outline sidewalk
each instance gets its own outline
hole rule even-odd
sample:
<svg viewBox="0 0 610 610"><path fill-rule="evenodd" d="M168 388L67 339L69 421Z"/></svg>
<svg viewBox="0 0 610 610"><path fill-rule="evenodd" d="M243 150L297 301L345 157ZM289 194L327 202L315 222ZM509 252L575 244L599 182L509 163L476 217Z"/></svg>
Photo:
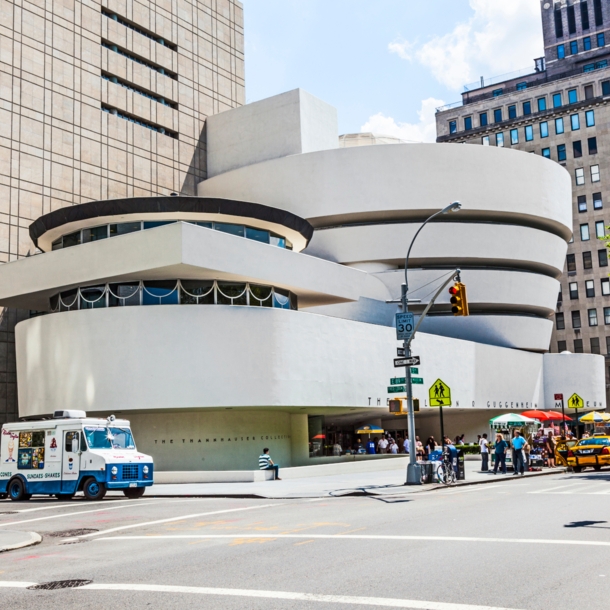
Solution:
<svg viewBox="0 0 610 610"><path fill-rule="evenodd" d="M0 530L0 553L33 545L40 543L42 539L40 535L34 532L24 532Z"/></svg>
<svg viewBox="0 0 610 610"><path fill-rule="evenodd" d="M405 486L407 460L396 460L395 468L389 469L384 463L384 470L364 472L336 474L325 476L321 475L301 478L286 478L285 480L241 483L204 483L156 484L146 490L145 497L160 497L177 496L261 498L275 499L336 497L350 495L392 496L419 493L445 487L441 484L432 484L417 486ZM465 481L458 482L457 486L521 479L511 474L505 475L480 472L480 461L465 461ZM545 469L541 472L525 473L526 477L565 473L565 468Z"/></svg>

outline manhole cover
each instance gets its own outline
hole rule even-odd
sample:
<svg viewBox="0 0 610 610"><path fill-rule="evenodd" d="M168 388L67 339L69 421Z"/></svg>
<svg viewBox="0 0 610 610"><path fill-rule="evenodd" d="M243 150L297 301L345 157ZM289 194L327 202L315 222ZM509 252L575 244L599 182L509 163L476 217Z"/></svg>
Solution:
<svg viewBox="0 0 610 610"><path fill-rule="evenodd" d="M47 533L44 535L51 537L57 537L61 538L63 537L67 538L69 537L80 536L91 533L100 531L96 529L91 529L86 528L82 529L67 530Z"/></svg>
<svg viewBox="0 0 610 610"><path fill-rule="evenodd" d="M51 590L71 588L76 588L87 585L93 582L92 580L75 579L73 580L52 581L50 582L42 583L27 587L27 589L34 590Z"/></svg>
<svg viewBox="0 0 610 610"><path fill-rule="evenodd" d="M6 515L17 514L18 511L3 511L5 512L0 512L0 515Z"/></svg>
<svg viewBox="0 0 610 610"><path fill-rule="evenodd" d="M69 541L65 541L67 542L60 543L60 545L71 545L75 544L86 543L92 541L89 539L80 538L75 540Z"/></svg>

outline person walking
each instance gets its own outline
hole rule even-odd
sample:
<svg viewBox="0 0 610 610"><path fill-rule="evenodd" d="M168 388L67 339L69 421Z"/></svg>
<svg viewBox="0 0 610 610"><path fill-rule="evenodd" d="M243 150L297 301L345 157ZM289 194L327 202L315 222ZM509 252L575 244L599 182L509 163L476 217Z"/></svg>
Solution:
<svg viewBox="0 0 610 610"><path fill-rule="evenodd" d="M479 442L480 447L481 459L481 471L485 472L489 471L488 463L489 459L489 452L487 436L485 432Z"/></svg>
<svg viewBox="0 0 610 610"><path fill-rule="evenodd" d="M546 440L545 446L547 453L547 463L548 467L552 468L556 468L555 459L555 453L556 445L552 431L549 431Z"/></svg>
<svg viewBox="0 0 610 610"><path fill-rule="evenodd" d="M393 439L392 438L388 449L388 453L394 454L398 454L398 446L395 440Z"/></svg>
<svg viewBox="0 0 610 610"><path fill-rule="evenodd" d="M525 471L523 449L526 443L525 438L521 435L520 431L516 430L515 435L512 440L511 444L513 449L513 461L514 475L519 475L524 476L524 469Z"/></svg>
<svg viewBox="0 0 610 610"><path fill-rule="evenodd" d="M271 458L269 454L269 448L264 448L263 453L259 457L259 470L274 470L274 480L281 480L279 477L279 465L275 464Z"/></svg>
<svg viewBox="0 0 610 610"><path fill-rule="evenodd" d="M377 448L379 453L383 454L387 453L387 448L389 444L389 443L385 436L382 436L382 437L378 442Z"/></svg>
<svg viewBox="0 0 610 610"><path fill-rule="evenodd" d="M493 474L495 475L500 467L502 467L502 474L507 475L506 460L506 453L508 448L508 444L503 437L499 432L496 436L496 440L494 450L494 457L495 455Z"/></svg>
<svg viewBox="0 0 610 610"><path fill-rule="evenodd" d="M426 444L426 451L429 457L431 453L435 451L436 447L436 443L435 439L432 436L427 439Z"/></svg>

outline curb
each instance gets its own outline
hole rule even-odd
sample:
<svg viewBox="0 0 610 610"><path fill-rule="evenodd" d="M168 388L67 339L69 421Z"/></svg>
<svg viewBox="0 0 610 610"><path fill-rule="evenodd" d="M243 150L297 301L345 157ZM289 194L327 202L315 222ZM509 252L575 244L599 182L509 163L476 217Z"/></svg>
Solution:
<svg viewBox="0 0 610 610"><path fill-rule="evenodd" d="M0 546L0 553L6 552L30 546L36 545L42 542L42 537L38 533L34 532L23 532L24 535L28 536L28 539L22 541L17 543Z"/></svg>
<svg viewBox="0 0 610 610"><path fill-rule="evenodd" d="M530 473L522 477L513 478L514 475L509 476L504 474L504 478L491 478L486 480L458 483L451 487L456 488L457 487L478 485L501 481L518 481L530 478L560 474L564 474L568 473L567 468L555 469L551 471L535 472ZM430 491L447 488L451 486L441 484L437 484L436 487L430 489Z"/></svg>

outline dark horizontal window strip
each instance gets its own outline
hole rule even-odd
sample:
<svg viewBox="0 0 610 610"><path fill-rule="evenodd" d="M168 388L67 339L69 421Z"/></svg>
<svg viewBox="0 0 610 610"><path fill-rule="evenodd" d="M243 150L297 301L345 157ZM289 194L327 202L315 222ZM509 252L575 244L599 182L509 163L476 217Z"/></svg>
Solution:
<svg viewBox="0 0 610 610"><path fill-rule="evenodd" d="M105 40L102 40L101 45L106 48L135 62L145 66L159 73L175 80L177 80L177 74L146 60L141 58L134 54L119 47L115 44Z"/></svg>
<svg viewBox="0 0 610 610"><path fill-rule="evenodd" d="M173 51L177 51L177 45L166 40L153 32L124 18L103 7L102 7L101 11L103 15L148 38L168 48Z"/></svg>
<svg viewBox="0 0 610 610"><path fill-rule="evenodd" d="M178 137L178 133L167 129L161 126L151 123L140 118L112 107L102 103L101 110L117 117L139 125L164 135L177 139Z"/></svg>
<svg viewBox="0 0 610 610"><path fill-rule="evenodd" d="M163 105L176 109L178 105L174 102L168 101L164 98L156 96L142 88L136 86L129 82L105 72L101 72L102 79L115 83L129 90Z"/></svg>

